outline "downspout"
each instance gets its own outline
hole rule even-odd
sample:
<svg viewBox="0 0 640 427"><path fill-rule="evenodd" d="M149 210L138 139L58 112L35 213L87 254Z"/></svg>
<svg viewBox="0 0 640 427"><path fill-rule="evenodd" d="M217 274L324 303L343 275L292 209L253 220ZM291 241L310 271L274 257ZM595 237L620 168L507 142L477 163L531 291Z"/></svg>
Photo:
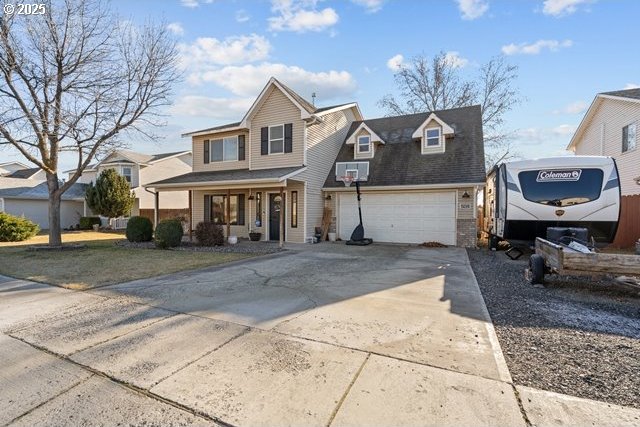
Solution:
<svg viewBox="0 0 640 427"><path fill-rule="evenodd" d="M159 192L150 190L146 187L144 187L145 191L153 195L154 195L154 229L157 227L159 218L159 211L158 213L159 207Z"/></svg>

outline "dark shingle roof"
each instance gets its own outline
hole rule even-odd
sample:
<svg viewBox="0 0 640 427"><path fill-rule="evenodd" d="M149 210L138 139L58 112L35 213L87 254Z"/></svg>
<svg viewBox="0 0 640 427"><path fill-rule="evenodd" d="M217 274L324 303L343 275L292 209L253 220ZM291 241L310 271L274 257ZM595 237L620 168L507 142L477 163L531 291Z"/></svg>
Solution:
<svg viewBox="0 0 640 427"><path fill-rule="evenodd" d="M204 183L212 183L226 181L249 181L259 179L280 178L299 170L304 166L291 167L268 169L254 170L244 169L219 171L193 172L177 176L145 185L147 187L154 187L154 185L179 184Z"/></svg>
<svg viewBox="0 0 640 427"><path fill-rule="evenodd" d="M14 172L8 175L7 176L7 177L14 178L19 178L28 179L42 169L38 168L29 168L27 169L21 169Z"/></svg>
<svg viewBox="0 0 640 427"><path fill-rule="evenodd" d="M151 162L157 161L166 158L181 154L188 153L190 152L188 151L181 151L177 152L165 153L151 155Z"/></svg>
<svg viewBox="0 0 640 427"><path fill-rule="evenodd" d="M601 94L606 95L635 99L640 100L640 88L632 88L634 89L620 90L616 91L604 92Z"/></svg>
<svg viewBox="0 0 640 427"><path fill-rule="evenodd" d="M47 183L43 182L33 187L25 187L9 188L0 190L0 197L24 199L48 199L49 195ZM62 200L79 200L84 199L88 184L74 183L62 196Z"/></svg>
<svg viewBox="0 0 640 427"><path fill-rule="evenodd" d="M183 134L183 136L192 134L194 133L211 132L228 128L234 128L240 126L241 122L232 122L234 123L230 123L213 127L195 131Z"/></svg>
<svg viewBox="0 0 640 427"><path fill-rule="evenodd" d="M318 113L336 108L338 108L347 105L353 104L356 102L351 102L349 103L345 103L339 104L323 107L317 108L315 109L315 113Z"/></svg>
<svg viewBox="0 0 640 427"><path fill-rule="evenodd" d="M344 143L337 157L336 162L369 161L369 180L360 184L364 187L369 186L419 185L430 184L480 183L485 181L484 149L481 110L478 105L433 112L455 130L454 138L446 140L445 153L421 155L420 141L411 139L413 132L424 122L431 112L373 119L364 121L369 128L384 140L385 144L376 145L374 159L354 160L354 146ZM344 186L342 182L335 180L335 163L325 182L327 188ZM355 121L346 135L345 141L358 128L362 121Z"/></svg>

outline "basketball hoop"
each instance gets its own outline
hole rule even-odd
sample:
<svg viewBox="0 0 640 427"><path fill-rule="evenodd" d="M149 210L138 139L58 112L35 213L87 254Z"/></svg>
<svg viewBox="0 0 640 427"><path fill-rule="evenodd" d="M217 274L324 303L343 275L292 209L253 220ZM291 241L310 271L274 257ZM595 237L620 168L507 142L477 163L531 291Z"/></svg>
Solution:
<svg viewBox="0 0 640 427"><path fill-rule="evenodd" d="M341 176L340 179L344 183L345 187L350 187L351 183L354 181L354 177L351 175L343 175L345 176Z"/></svg>

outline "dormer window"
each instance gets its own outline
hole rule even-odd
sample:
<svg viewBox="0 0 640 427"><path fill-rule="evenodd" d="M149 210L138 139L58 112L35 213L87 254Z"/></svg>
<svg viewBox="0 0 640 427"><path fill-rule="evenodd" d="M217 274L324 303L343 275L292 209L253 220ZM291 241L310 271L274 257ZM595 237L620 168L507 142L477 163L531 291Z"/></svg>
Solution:
<svg viewBox="0 0 640 427"><path fill-rule="evenodd" d="M425 130L425 146L428 147L435 147L440 145L441 137L441 132L440 128L428 128L426 129Z"/></svg>
<svg viewBox="0 0 640 427"><path fill-rule="evenodd" d="M357 143L359 153L370 153L371 149L371 141L369 135L364 135L366 136L359 136L358 139L358 145Z"/></svg>

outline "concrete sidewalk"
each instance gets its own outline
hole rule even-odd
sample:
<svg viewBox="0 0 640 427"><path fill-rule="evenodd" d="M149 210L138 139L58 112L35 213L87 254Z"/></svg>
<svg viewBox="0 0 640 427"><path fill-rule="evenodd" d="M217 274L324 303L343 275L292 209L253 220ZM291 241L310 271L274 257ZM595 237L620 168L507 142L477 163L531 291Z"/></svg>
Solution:
<svg viewBox="0 0 640 427"><path fill-rule="evenodd" d="M90 292L78 292L0 277L0 361L0 408L0 425L111 425L121 423L140 425L524 425L585 425L596 419L598 425L639 425L640 411L512 385L511 380L465 251L456 248L431 249L376 245L363 248L324 244L304 250L221 268L200 270L122 284Z"/></svg>

